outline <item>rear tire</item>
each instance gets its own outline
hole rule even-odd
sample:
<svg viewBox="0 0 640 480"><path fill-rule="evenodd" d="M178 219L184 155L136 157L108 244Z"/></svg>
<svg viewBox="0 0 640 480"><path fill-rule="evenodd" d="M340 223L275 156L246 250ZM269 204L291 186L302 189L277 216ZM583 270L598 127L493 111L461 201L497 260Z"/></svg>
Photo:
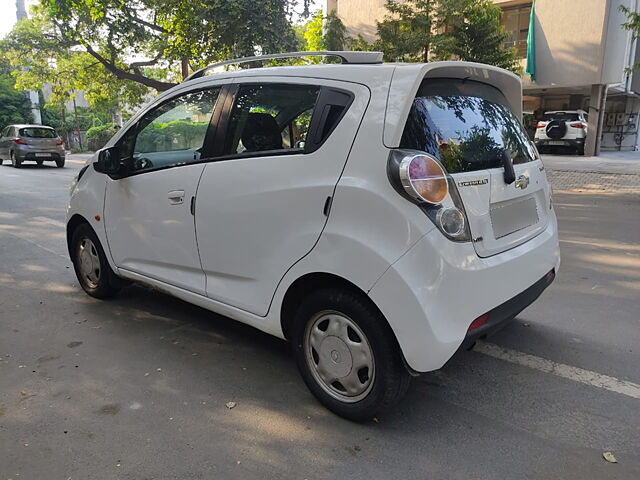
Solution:
<svg viewBox="0 0 640 480"><path fill-rule="evenodd" d="M399 347L393 333L380 312L361 295L348 290L326 289L313 293L303 301L295 316L290 339L294 356L301 375L308 388L325 407L340 416L355 421L370 420L383 411L395 405L405 394L410 384L411 376L404 365Z"/></svg>
<svg viewBox="0 0 640 480"><path fill-rule="evenodd" d="M116 294L120 289L117 277L110 267L103 249L97 236L91 227L87 224L83 223L76 228L72 235L71 248L71 254L75 272L79 283L87 294L96 298L107 298Z"/></svg>
<svg viewBox="0 0 640 480"><path fill-rule="evenodd" d="M17 159L15 156L14 152L11 152L10 154L10 158L12 166L15 168L21 168L22 165L22 161Z"/></svg>
<svg viewBox="0 0 640 480"><path fill-rule="evenodd" d="M56 164L58 168L63 168L65 164L65 159L63 158L61 159L56 160Z"/></svg>
<svg viewBox="0 0 640 480"><path fill-rule="evenodd" d="M584 156L585 154L585 149L584 145L582 146L577 147L577 154L581 156Z"/></svg>

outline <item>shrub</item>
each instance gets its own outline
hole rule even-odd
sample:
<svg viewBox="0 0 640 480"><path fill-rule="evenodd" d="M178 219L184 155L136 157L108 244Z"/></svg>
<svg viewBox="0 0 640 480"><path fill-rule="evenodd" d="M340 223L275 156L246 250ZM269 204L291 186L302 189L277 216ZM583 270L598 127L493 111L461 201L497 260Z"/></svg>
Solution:
<svg viewBox="0 0 640 480"><path fill-rule="evenodd" d="M87 130L86 137L89 150L95 151L101 149L107 142L120 128L114 123L108 123L103 125L92 127Z"/></svg>

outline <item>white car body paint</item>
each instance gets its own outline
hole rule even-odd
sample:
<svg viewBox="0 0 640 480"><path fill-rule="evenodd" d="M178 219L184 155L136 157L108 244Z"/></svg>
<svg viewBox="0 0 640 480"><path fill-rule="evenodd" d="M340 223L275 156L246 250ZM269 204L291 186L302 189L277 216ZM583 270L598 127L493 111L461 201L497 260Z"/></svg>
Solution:
<svg viewBox="0 0 640 480"><path fill-rule="evenodd" d="M469 78L490 84L502 91L515 114L521 115L521 84L517 76L494 67L464 62L435 62L430 64L328 65L251 69L195 79L165 92L134 116L106 146L112 146L142 115L166 99L188 90L237 82L311 83L317 85L340 85L357 96L346 115L324 145L306 158L318 160L309 177L304 176L305 163L292 161L293 155L259 158L264 162L273 160L273 170L258 165L260 185L256 186L244 159L182 166L165 170L167 177L153 184L129 179L113 180L89 168L72 195L67 218L80 214L93 226L116 274L150 285L192 303L284 338L280 317L283 299L291 284L308 273L327 273L344 278L368 294L384 315L397 338L407 363L413 370L422 372L440 368L461 345L471 321L527 289L560 264L555 214L549 204L550 190L540 161L515 166L516 176L527 175L531 186L525 193L533 199L543 223L500 239L486 235L490 203L513 200L524 193L502 182L502 168L455 175L456 181L485 179L489 182L459 188L474 237L483 236L483 241L459 243L448 240L417 206L399 195L390 183L386 172L389 149L399 146L409 109L423 78ZM201 167L202 179L196 195L196 221L201 269L193 255L193 238L188 232L189 218L168 216L167 192L174 189L184 189L186 209ZM137 194L148 196L138 211L128 212L125 198L105 200L105 191L125 193L134 187ZM159 239L152 222L178 221L174 234ZM130 259L142 257L144 248L150 249L145 260L149 265L164 264L155 272L131 263ZM333 197L328 218L322 213L326 196ZM170 181L170 172L184 172L193 169L191 174L179 173L175 182ZM251 202L263 202L256 211L249 208ZM322 159L327 159L327 170L319 168ZM95 214L103 214L105 221L95 221ZM218 230L230 226L229 233Z"/></svg>

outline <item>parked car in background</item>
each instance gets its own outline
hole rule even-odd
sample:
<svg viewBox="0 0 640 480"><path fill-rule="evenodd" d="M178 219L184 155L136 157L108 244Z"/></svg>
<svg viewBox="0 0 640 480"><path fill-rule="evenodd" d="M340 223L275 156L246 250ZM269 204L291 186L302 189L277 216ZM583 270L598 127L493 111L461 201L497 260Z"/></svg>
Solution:
<svg viewBox="0 0 640 480"><path fill-rule="evenodd" d="M584 155L584 151L587 133L588 119L588 114L583 110L564 110L562 111L547 111L544 115L544 120L538 122L534 140L536 146L541 153L550 151L555 147L568 147L574 150L580 155Z"/></svg>
<svg viewBox="0 0 640 480"><path fill-rule="evenodd" d="M52 127L40 125L28 125L12 125L8 126L3 130L0 139L0 165L5 160L9 160L14 168L20 168L24 162L30 161L41 165L46 161L54 161L58 167L64 167L65 163L65 153L64 142Z"/></svg>
<svg viewBox="0 0 640 480"><path fill-rule="evenodd" d="M556 218L544 166L521 124L522 94L520 78L511 72L487 65L459 61L421 64L383 64L381 52L338 52L344 64L254 68L209 75L202 71L161 95L135 115L79 173L72 187L67 219L68 250L79 282L87 294L101 299L116 294L124 279L140 282L290 341L296 362L309 389L326 407L348 419L365 420L395 405L408 388L411 376L441 368L461 346L469 346L516 316L550 285L560 264Z"/></svg>

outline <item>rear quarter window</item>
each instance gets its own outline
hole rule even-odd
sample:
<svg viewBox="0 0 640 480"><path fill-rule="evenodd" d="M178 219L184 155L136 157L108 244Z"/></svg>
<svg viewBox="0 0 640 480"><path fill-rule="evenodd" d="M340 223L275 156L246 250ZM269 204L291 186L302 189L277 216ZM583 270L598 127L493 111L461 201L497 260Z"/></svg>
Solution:
<svg viewBox="0 0 640 480"><path fill-rule="evenodd" d="M454 173L501 167L503 151L508 150L512 156L514 165L535 160L534 150L522 125L510 109L504 95L497 89L489 85L478 82L455 79L428 79L423 81L413 102L401 141L401 148L420 150L430 154L439 159L449 173Z"/></svg>

